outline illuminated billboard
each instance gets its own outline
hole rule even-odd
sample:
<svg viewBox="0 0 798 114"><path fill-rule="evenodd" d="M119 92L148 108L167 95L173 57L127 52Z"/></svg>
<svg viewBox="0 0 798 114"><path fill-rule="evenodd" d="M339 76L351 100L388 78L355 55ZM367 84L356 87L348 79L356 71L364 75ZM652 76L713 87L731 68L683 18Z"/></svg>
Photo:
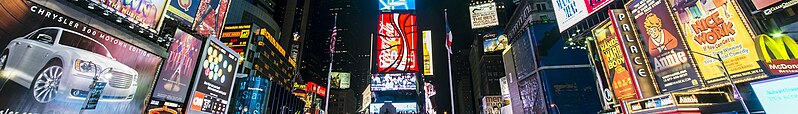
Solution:
<svg viewBox="0 0 798 114"><path fill-rule="evenodd" d="M766 113L779 114L786 114L798 112L798 108L794 108L795 104L798 100L795 96L798 96L798 92L795 91L798 86L796 83L798 83L798 75L794 75L765 80L751 83L751 87L752 87L759 101L764 109Z"/></svg>
<svg viewBox="0 0 798 114"><path fill-rule="evenodd" d="M186 96L190 88L190 84L199 54L202 47L203 41L179 29L177 29L174 35L174 39L168 50L170 55L161 67L160 73L153 91L152 100L157 100L152 102L160 103L161 102L172 102L179 105L175 107L185 108L184 106ZM161 108L159 104L148 108Z"/></svg>
<svg viewBox="0 0 798 114"><path fill-rule="evenodd" d="M790 57L790 54L794 55L798 55L798 52L794 51L787 51L790 50L798 50L798 43L795 42L794 39L786 35L778 36L774 38L764 34L758 36L755 41L757 45L757 52L762 59L759 63L761 63L762 67L765 68L770 75L782 76L785 75L798 74L798 67L793 67L798 65L798 59L795 57Z"/></svg>
<svg viewBox="0 0 798 114"><path fill-rule="evenodd" d="M625 66L630 70L631 76L633 80L634 85L638 88L638 94L642 96L643 98L657 95L657 91L653 81L653 74L650 68L649 64L648 57L644 51L640 49L644 48L643 47L640 39L637 35L636 31L626 10L624 9L610 9L608 13L609 13L610 17L609 19L612 26L611 28L615 29L616 34L616 39L620 44L620 48L624 55L624 59L626 62Z"/></svg>
<svg viewBox="0 0 798 114"><path fill-rule="evenodd" d="M418 29L415 15L407 13L383 13L379 15L378 36L376 40L376 57L377 73L406 72L418 72L416 52L417 46L417 39Z"/></svg>
<svg viewBox="0 0 798 114"><path fill-rule="evenodd" d="M670 7L665 0L636 0L628 3L626 6L633 20L640 32L641 37L645 42L650 60L660 92L670 92L693 88L700 87L702 83L689 52L685 46L684 39L679 33L676 25L670 11Z"/></svg>
<svg viewBox="0 0 798 114"><path fill-rule="evenodd" d="M501 96L484 96L482 99L482 106L483 114L500 114L500 109L503 105L503 100Z"/></svg>
<svg viewBox="0 0 798 114"><path fill-rule="evenodd" d="M125 14L128 20L129 19L140 22L139 25L143 27L147 27L156 28L161 19L161 15L165 8L167 0L90 0L96 3L100 3L104 5L108 8L112 8L116 13Z"/></svg>
<svg viewBox="0 0 798 114"><path fill-rule="evenodd" d="M430 30L424 30L426 31L422 31L423 47L423 61L424 59L423 66L424 64L423 69L424 67L423 75L428 76L432 76L434 72L433 71L434 67L433 69L432 47L432 43L431 39L432 31Z"/></svg>
<svg viewBox="0 0 798 114"><path fill-rule="evenodd" d="M249 42L250 38L251 34L252 36L251 24L237 24L233 25L228 25L224 26L222 33L219 39L222 42L228 47L232 49L237 53L238 53L243 56L245 53L246 47Z"/></svg>
<svg viewBox="0 0 798 114"><path fill-rule="evenodd" d="M504 51L505 48L509 48L508 44L508 40L504 34L500 35L497 37L496 38L497 33L490 33L486 35L482 38L488 38L483 41L483 52L487 53L494 52L499 52ZM493 37L486 37L488 36L495 36Z"/></svg>
<svg viewBox="0 0 798 114"><path fill-rule="evenodd" d="M387 102L389 103L371 103L370 108L371 113L380 113L381 111L380 109L385 105L387 105L395 108L395 111L398 113L418 113L417 103L416 102L402 103L393 103Z"/></svg>
<svg viewBox="0 0 798 114"><path fill-rule="evenodd" d="M370 83L371 88L369 88L373 91L380 91L401 90L416 90L417 84L416 78L417 76L413 73L400 73L398 74L373 74L371 78L372 79Z"/></svg>
<svg viewBox="0 0 798 114"><path fill-rule="evenodd" d="M499 25L499 24L496 7L496 3L492 2L489 3L481 4L473 6L469 6L470 17L471 21L471 25L472 29L475 28L481 28Z"/></svg>
<svg viewBox="0 0 798 114"><path fill-rule="evenodd" d="M714 0L705 2L696 2L678 1L674 6L676 16L677 15L682 32L685 36L687 44L692 51L709 55L715 57L720 56L724 61L729 74L736 80L758 78L762 78L767 77L757 62L759 60L758 55L754 53L756 49L751 31L748 30L747 23L738 10L737 3L729 0ZM693 54L700 73L708 85L712 85L728 82L721 66L721 62L715 59L697 54Z"/></svg>
<svg viewBox="0 0 798 114"><path fill-rule="evenodd" d="M556 19L560 32L565 30L579 22L593 13L613 2L615 0L552 0L555 16L556 14Z"/></svg>
<svg viewBox="0 0 798 114"><path fill-rule="evenodd" d="M106 114L141 113L146 107L145 101L153 87L158 70L163 58L142 47L155 47L125 41L137 37L126 34L116 34L103 29L96 28L91 25L102 24L95 21L87 21L90 17L73 18L61 13L63 7L51 9L40 4L49 4L53 5L55 1L3 0L0 4L0 37L0 46L5 48L0 61L3 70L0 76L4 77L0 82L3 86L0 90L3 96L0 100L0 106L4 113L63 113L67 114L88 113Z"/></svg>
<svg viewBox="0 0 798 114"><path fill-rule="evenodd" d="M212 35L216 35L221 33L221 29L225 22L228 11L229 5L231 0L202 0L199 4L197 9L196 18L192 24L193 28L197 31L198 34L205 36L211 35L212 33L216 33Z"/></svg>
<svg viewBox="0 0 798 114"><path fill-rule="evenodd" d="M331 74L330 74L332 78L331 83L331 88L340 89L346 89L350 87L350 78L351 74L347 72L331 72Z"/></svg>
<svg viewBox="0 0 798 114"><path fill-rule="evenodd" d="M201 0L172 0L167 7L167 11L165 14L175 19L182 24L191 26L195 20L196 14L197 14L200 3Z"/></svg>
<svg viewBox="0 0 798 114"><path fill-rule="evenodd" d="M379 10L415 10L415 0L378 0L379 2Z"/></svg>
<svg viewBox="0 0 798 114"><path fill-rule="evenodd" d="M188 111L190 113L212 113L216 114L221 113L226 113L230 101L232 86L235 81L235 77L240 57L241 56L230 49L223 44L216 38L208 38L205 45L200 64L200 68L196 71L196 79L194 85L194 91L191 93L192 97L189 102L191 104Z"/></svg>
<svg viewBox="0 0 798 114"><path fill-rule="evenodd" d="M625 54L621 48L619 41L617 39L617 34L616 30L612 24L607 21L604 21L591 31L595 37L595 44L598 48L598 54L600 57L602 62L603 70L605 76L610 85L609 85L612 89L616 99L620 101L630 100L634 100L639 99L638 91L633 78L631 75L631 69L626 65L627 63L624 56Z"/></svg>

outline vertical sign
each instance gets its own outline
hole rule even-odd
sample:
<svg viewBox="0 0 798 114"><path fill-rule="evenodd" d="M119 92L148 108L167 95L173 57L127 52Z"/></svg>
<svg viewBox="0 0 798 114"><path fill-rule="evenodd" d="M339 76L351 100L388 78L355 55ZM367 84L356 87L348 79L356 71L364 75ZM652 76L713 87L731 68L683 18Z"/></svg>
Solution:
<svg viewBox="0 0 798 114"><path fill-rule="evenodd" d="M378 31L379 35L376 41L377 50L376 51L377 73L402 72L418 72L416 56L417 42L417 33L416 16L408 13L383 13L379 15L379 20Z"/></svg>
<svg viewBox="0 0 798 114"><path fill-rule="evenodd" d="M670 7L665 0L635 0L628 3L626 6L637 27L640 28L642 37L646 43L647 51L651 58L650 59L658 86L661 92L670 92L693 88L702 86L699 76L689 52L686 48L683 41L684 39L679 33L670 11Z"/></svg>
<svg viewBox="0 0 798 114"><path fill-rule="evenodd" d="M636 94L639 94L637 88L634 84L630 69L626 64L624 53L621 48L622 47L616 37L616 29L607 21L605 21L597 27L592 30L592 32L596 38L595 42L597 46L599 51L599 55L601 59L603 64L604 75L608 78L607 80L615 95L615 99L620 101L631 100L635 100L641 98Z"/></svg>
<svg viewBox="0 0 798 114"><path fill-rule="evenodd" d="M730 76L736 80L758 78L762 78L766 77L763 71L756 62L760 60L755 52L755 46L753 42L753 36L749 30L745 19L740 13L734 0L711 0L706 2L686 1L680 1L675 3L674 8L679 20L682 32L685 36L687 44L692 51L712 56L715 58L720 55ZM708 85L713 85L727 82L721 62L715 59L697 54L693 54L701 75Z"/></svg>
<svg viewBox="0 0 798 114"><path fill-rule="evenodd" d="M216 114L227 113L232 86L235 81L235 76L240 56L215 38L208 38L202 58L200 68L196 73L197 79L195 80L193 96L190 101L191 106L187 113L212 113Z"/></svg>
<svg viewBox="0 0 798 114"><path fill-rule="evenodd" d="M426 31L422 31L423 47L423 61L424 59L423 68L424 68L423 75L428 76L432 76L433 74L433 64L432 51L431 30L424 30Z"/></svg>
<svg viewBox="0 0 798 114"><path fill-rule="evenodd" d="M621 45L621 49L623 52L627 68L630 68L632 76L634 80L633 84L637 85L638 91L638 95L643 95L640 97L644 98L652 96L657 95L657 91L653 81L651 70L649 65L648 58L645 53L639 39L635 33L635 29L633 25L630 20L631 20L625 9L613 9L609 11L610 19L617 35L617 39Z"/></svg>

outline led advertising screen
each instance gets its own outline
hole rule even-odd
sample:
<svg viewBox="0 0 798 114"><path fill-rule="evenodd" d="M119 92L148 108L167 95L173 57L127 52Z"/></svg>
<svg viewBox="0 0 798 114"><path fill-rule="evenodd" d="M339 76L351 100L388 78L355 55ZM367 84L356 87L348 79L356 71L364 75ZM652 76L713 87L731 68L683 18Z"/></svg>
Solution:
<svg viewBox="0 0 798 114"><path fill-rule="evenodd" d="M376 40L376 57L377 73L407 72L418 72L416 52L417 46L417 41L418 29L415 15L407 13L382 13L379 17L379 22L378 31L379 35Z"/></svg>
<svg viewBox="0 0 798 114"><path fill-rule="evenodd" d="M182 103L185 103L185 99L190 88L189 87L193 74L197 59L199 55L203 42L199 39L179 29L177 29L174 35L174 39L168 50L170 54L165 63L161 67L159 77L156 81L156 83L150 103L155 104L155 106L149 108L160 108L161 104L168 104L165 102L172 102L177 105L179 105L174 107L177 107L185 108Z"/></svg>
<svg viewBox="0 0 798 114"><path fill-rule="evenodd" d="M685 40L692 51L717 57L719 55L724 61L727 69L732 78L736 80L740 80L744 79L749 80L753 78L762 78L767 77L757 62L759 60L758 56L755 52L756 48L753 40L753 36L748 29L745 18L743 18L738 10L736 2L729 0L712 0L704 2L694 2L678 1L674 6L675 11L680 23L682 32L685 36ZM708 85L713 85L728 82L721 66L721 62L715 59L697 54L693 54L700 73Z"/></svg>
<svg viewBox="0 0 798 114"><path fill-rule="evenodd" d="M47 4L51 1L3 0L0 4L0 32L0 46L6 49L2 54L2 79L0 91L3 96L0 100L0 108L5 113L62 113L75 114L86 108L85 113L109 114L134 113L141 113L146 106L142 101L146 99L150 92L162 58L124 40L134 37L128 35L112 34L93 26L99 23L87 23L61 13L59 9L51 9L39 4Z"/></svg>
<svg viewBox="0 0 798 114"><path fill-rule="evenodd" d="M146 27L156 28L157 24L160 23L162 13L165 9L166 3L167 0L90 0L96 3L100 3L108 7L105 8L111 8L117 12L115 13L124 14L128 17L126 18L129 19L140 22L139 26Z"/></svg>
<svg viewBox="0 0 798 114"><path fill-rule="evenodd" d="M236 101L235 107L242 109L247 109L245 110L235 110L237 114L261 114L264 109L263 108L266 104L262 101L267 101L270 91L270 83L267 78L259 77L247 77L242 79L239 87L237 88L239 92L242 92L236 96Z"/></svg>
<svg viewBox="0 0 798 114"><path fill-rule="evenodd" d="M469 6L470 15L472 29L475 28L481 28L499 25L499 24L496 7L496 3L492 2L488 3L486 3L473 6Z"/></svg>
<svg viewBox="0 0 798 114"><path fill-rule="evenodd" d="M245 55L245 52L247 44L249 43L250 37L252 35L251 24L235 24L233 25L228 25L224 26L223 31L219 39L222 42L228 47L232 49L237 53L241 55Z"/></svg>
<svg viewBox="0 0 798 114"><path fill-rule="evenodd" d="M508 48L508 41L507 37L504 36L506 35L498 35L502 33L498 33L498 34L494 32L482 36L486 39L484 40L483 41L483 52L487 53L494 52L499 52L504 51L505 48Z"/></svg>
<svg viewBox="0 0 798 114"><path fill-rule="evenodd" d="M400 90L416 90L417 84L416 79L416 75L413 73L401 73L399 74L373 74L370 82L372 91L379 91Z"/></svg>
<svg viewBox="0 0 798 114"><path fill-rule="evenodd" d="M192 97L189 102L191 104L188 111L190 113L214 113L212 114L226 113L228 107L232 86L235 78L236 72L238 66L240 55L236 53L215 38L208 38L208 39L203 52L199 70L196 73L197 78L194 85L195 89L192 93L191 91Z"/></svg>
<svg viewBox="0 0 798 114"><path fill-rule="evenodd" d="M351 74L347 72L331 72L331 74L330 74L332 78L331 82L332 82L331 86L333 86L330 88L341 89L346 89L350 87L350 78Z"/></svg>
<svg viewBox="0 0 798 114"><path fill-rule="evenodd" d="M598 54L602 62L603 69L605 77L607 77L606 81L608 81L613 91L616 100L621 101L630 100L634 100L639 99L637 90L638 91L633 78L631 75L631 69L626 66L627 62L625 60L624 53L617 38L617 33L615 27L608 21L604 21L591 31L595 37L595 42L598 49Z"/></svg>
<svg viewBox="0 0 798 114"><path fill-rule="evenodd" d="M773 114L788 114L798 112L798 108L794 107L796 102L798 102L798 94L798 85L795 84L798 83L798 75L791 75L793 76L788 76L756 82L751 83L751 87L752 87L759 101L764 109L766 113Z"/></svg>
<svg viewBox="0 0 798 114"><path fill-rule="evenodd" d="M564 31L567 29L593 13L613 2L615 0L552 0L554 11L560 32Z"/></svg>
<svg viewBox="0 0 798 114"><path fill-rule="evenodd" d="M417 103L413 102L409 102L411 103L371 103L370 108L371 113L377 113L382 114L386 112L383 112L379 109L384 109L381 107L393 107L396 111L398 113L418 113Z"/></svg>
<svg viewBox="0 0 798 114"><path fill-rule="evenodd" d="M198 34L205 36L211 35L213 33L217 34L221 33L220 31L224 24L228 11L229 5L231 0L202 0L199 4L198 10L195 17L196 17L193 27L195 31L196 30Z"/></svg>
<svg viewBox="0 0 798 114"><path fill-rule="evenodd" d="M195 20L201 0L171 0L169 4L166 8L167 8L167 12L165 14L175 19L183 24L191 26Z"/></svg>
<svg viewBox="0 0 798 114"><path fill-rule="evenodd" d="M670 11L670 7L665 0L636 0L628 3L626 6L633 20L640 32L647 48L650 59L657 83L661 92L670 92L693 88L702 86L701 80L693 63L693 59L684 44L684 39L678 32L678 30Z"/></svg>
<svg viewBox="0 0 798 114"><path fill-rule="evenodd" d="M428 76L432 76L434 72L433 70L433 66L432 49L432 43L431 39L432 31L430 30L424 30L426 31L422 31L423 45L423 61L424 59L423 66L423 75Z"/></svg>
<svg viewBox="0 0 798 114"><path fill-rule="evenodd" d="M378 0L379 2L379 10L415 10L415 0Z"/></svg>

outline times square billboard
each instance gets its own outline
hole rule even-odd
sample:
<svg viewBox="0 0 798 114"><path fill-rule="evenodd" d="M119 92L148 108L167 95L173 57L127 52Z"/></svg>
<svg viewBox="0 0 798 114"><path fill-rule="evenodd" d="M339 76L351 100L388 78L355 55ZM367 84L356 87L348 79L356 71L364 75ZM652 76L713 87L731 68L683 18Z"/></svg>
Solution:
<svg viewBox="0 0 798 114"><path fill-rule="evenodd" d="M126 34L117 34L100 22L92 21L83 21L92 19L82 14L69 13L69 6L60 5L54 1L2 0L0 4L0 35L0 46L5 48L1 55L2 75L0 93L4 94L0 101L0 109L5 113L95 113L102 114L125 113L141 113L145 106L144 102L151 90L163 58L141 47L154 47L126 41L134 37ZM80 20L72 17L81 16ZM48 8L40 4L48 4Z"/></svg>
<svg viewBox="0 0 798 114"><path fill-rule="evenodd" d="M198 34L205 36L210 35L213 33L220 34L221 28L223 27L227 14L229 8L230 0L171 0L166 8L166 15L171 17L177 20L182 24L186 25L194 30L196 30Z"/></svg>
<svg viewBox="0 0 798 114"><path fill-rule="evenodd" d="M163 112L176 111L176 108L185 108L187 94L191 86L190 82L194 74L194 70L203 44L203 40L181 30L177 29L174 34L174 40L168 49L170 55L160 69L160 74L156 81L156 84L149 102L148 105L148 111L151 110L157 112Z"/></svg>
<svg viewBox="0 0 798 114"><path fill-rule="evenodd" d="M235 77L239 61L241 57L240 55L228 47L216 38L212 37L207 39L201 56L199 68L195 73L194 90L189 94L192 96L189 101L190 105L186 112L190 113L211 113L216 114L227 113L232 92L233 84L236 78Z"/></svg>
<svg viewBox="0 0 798 114"><path fill-rule="evenodd" d="M419 71L417 57L416 58L418 42L418 28L416 24L416 17L414 14L406 13L381 13L379 17L378 35L376 39L375 55L376 67L373 72L378 73L398 73L417 72Z"/></svg>

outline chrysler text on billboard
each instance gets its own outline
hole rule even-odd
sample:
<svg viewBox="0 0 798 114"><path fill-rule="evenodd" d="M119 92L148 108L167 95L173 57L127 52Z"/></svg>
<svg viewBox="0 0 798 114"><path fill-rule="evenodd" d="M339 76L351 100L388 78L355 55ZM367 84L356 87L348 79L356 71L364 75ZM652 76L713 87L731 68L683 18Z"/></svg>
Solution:
<svg viewBox="0 0 798 114"><path fill-rule="evenodd" d="M85 113L140 113L145 106L143 102L148 94L162 58L134 45L116 37L117 34L110 34L93 27L92 23L85 23L63 14L58 10L47 8L41 5L49 1L5 0L0 3L0 15L0 38L0 47L4 48L1 59L2 77L9 79L5 82L0 82L4 86L0 92L4 94L0 101L0 108L6 112L29 113L79 113L81 109L88 100L93 100L90 105L96 105L95 109L85 111ZM100 95L89 99L90 93L98 93L90 89L90 85L95 84L103 85L93 89L102 91Z"/></svg>

